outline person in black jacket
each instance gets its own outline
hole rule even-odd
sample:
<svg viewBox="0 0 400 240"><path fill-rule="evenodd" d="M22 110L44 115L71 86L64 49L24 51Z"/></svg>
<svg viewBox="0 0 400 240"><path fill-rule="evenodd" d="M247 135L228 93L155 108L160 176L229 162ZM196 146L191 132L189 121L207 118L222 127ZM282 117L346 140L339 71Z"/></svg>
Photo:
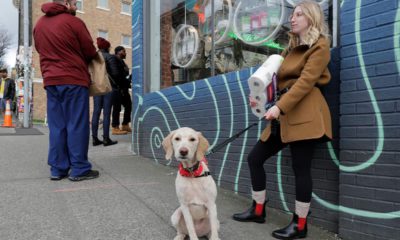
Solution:
<svg viewBox="0 0 400 240"><path fill-rule="evenodd" d="M94 107L92 118L92 142L93 146L96 146L102 144L106 146L117 144L117 142L110 139L109 135L110 121L112 105L112 92L102 95L93 97ZM97 39L97 44L98 48L105 59L107 72L109 72L110 61L112 63L113 56L109 52L111 45L106 39L99 37ZM99 120L100 116L102 109L103 111L103 141L99 140L98 137Z"/></svg>
<svg viewBox="0 0 400 240"><path fill-rule="evenodd" d="M8 77L8 73L7 68L0 68L0 113L3 114L5 110L7 101L10 101L10 107L11 107L15 94L15 83L13 79L9 78Z"/></svg>
<svg viewBox="0 0 400 240"><path fill-rule="evenodd" d="M131 121L131 114L132 104L131 97L129 91L130 85L131 87L131 82L129 73L129 69L124 60L126 57L126 52L125 48L121 46L117 46L115 49L115 61L111 68L113 69L110 71L116 73L112 77L115 82L115 86L113 86L113 99L112 126L112 133L117 134L121 132L121 131L132 132L132 131L129 125ZM120 123L120 118L121 104L124 108L124 114L121 128L119 127Z"/></svg>

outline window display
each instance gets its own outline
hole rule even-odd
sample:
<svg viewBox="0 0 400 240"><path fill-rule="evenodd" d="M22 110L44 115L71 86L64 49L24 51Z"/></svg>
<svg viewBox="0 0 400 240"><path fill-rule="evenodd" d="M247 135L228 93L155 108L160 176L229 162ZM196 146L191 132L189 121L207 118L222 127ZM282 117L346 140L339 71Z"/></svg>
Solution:
<svg viewBox="0 0 400 240"><path fill-rule="evenodd" d="M211 77L213 73L216 75L260 65L271 55L281 53L288 43L287 33L290 29L288 18L298 0L181 0L150 0L148 13L150 23L148 33L150 41L149 59L150 67L150 90L155 91L164 88L192 81ZM320 0L319 2L328 17L330 15L330 0Z"/></svg>
<svg viewBox="0 0 400 240"><path fill-rule="evenodd" d="M251 5L245 4L240 1L236 8L233 20L233 29L236 36L243 42L247 44L259 46L271 39L272 40L281 28L281 27L284 22L285 13L284 0L270 0L268 1L256 1Z"/></svg>

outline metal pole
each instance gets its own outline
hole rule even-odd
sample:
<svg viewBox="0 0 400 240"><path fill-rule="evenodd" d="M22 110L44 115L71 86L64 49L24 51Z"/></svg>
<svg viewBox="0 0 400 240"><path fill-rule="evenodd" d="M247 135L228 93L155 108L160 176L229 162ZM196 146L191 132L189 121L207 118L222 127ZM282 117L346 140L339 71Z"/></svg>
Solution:
<svg viewBox="0 0 400 240"><path fill-rule="evenodd" d="M212 44L211 49L211 76L215 76L215 58L214 60L215 52L215 46L214 42L215 38L215 31L214 33L215 25L214 27L215 22L214 17L215 19L214 6L214 0L211 0L211 36L211 40Z"/></svg>
<svg viewBox="0 0 400 240"><path fill-rule="evenodd" d="M29 96L29 78L30 80L29 71L29 2L28 0L24 0L23 5L23 10L24 26L23 31L24 29L24 116L23 127L28 129L29 125L29 115L30 111Z"/></svg>
<svg viewBox="0 0 400 240"><path fill-rule="evenodd" d="M333 7L333 16L332 33L332 47L337 47L339 44L339 35L338 37L339 31L338 32L339 27L338 25L339 21L338 19L339 17L339 8L340 10L339 4L340 4L338 0L334 0L332 1Z"/></svg>

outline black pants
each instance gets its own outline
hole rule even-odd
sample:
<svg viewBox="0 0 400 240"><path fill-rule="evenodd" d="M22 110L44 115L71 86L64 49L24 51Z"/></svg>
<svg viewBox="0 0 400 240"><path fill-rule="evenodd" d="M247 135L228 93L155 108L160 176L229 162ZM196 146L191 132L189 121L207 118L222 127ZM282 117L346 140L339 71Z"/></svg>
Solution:
<svg viewBox="0 0 400 240"><path fill-rule="evenodd" d="M248 163L250 171L253 190L256 191L261 191L266 189L266 175L263 166L266 160L277 153L286 146L289 145L290 147L292 159L292 166L295 176L296 200L303 202L310 202L312 193L311 163L315 147L317 140L305 140L288 143L282 143L279 131L275 136L271 135L265 142L259 140L248 155Z"/></svg>
<svg viewBox="0 0 400 240"><path fill-rule="evenodd" d="M112 124L111 122L112 127L119 127L120 123L120 118L121 104L124 108L124 113L122 125L126 125L130 123L131 122L131 118L132 104L131 97L128 89L116 90L118 89L113 89L112 96L113 107L112 114Z"/></svg>

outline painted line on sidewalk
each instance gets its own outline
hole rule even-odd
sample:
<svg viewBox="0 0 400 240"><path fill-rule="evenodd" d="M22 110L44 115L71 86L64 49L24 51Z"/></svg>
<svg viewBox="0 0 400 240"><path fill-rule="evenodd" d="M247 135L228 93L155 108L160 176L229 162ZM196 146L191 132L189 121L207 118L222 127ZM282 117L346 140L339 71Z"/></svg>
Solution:
<svg viewBox="0 0 400 240"><path fill-rule="evenodd" d="M62 192L73 192L85 190L104 189L112 188L118 186L137 186L152 185L156 185L161 183L159 182L143 182L145 183L141 183L123 184L125 185L117 184L99 185L92 186L88 187L83 187L69 188L57 189L52 192L56 192L54 193Z"/></svg>

